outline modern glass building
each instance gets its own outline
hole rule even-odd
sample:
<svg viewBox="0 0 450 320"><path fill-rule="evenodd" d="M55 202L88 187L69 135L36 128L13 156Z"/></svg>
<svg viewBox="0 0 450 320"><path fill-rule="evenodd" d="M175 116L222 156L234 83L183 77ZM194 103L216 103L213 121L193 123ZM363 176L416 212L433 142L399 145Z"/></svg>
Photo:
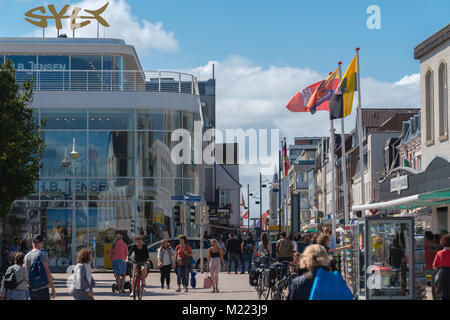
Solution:
<svg viewBox="0 0 450 320"><path fill-rule="evenodd" d="M9 219L18 223L9 224L3 240L18 236L25 240L38 233L45 234L52 269L56 271L66 256L71 257L72 231L76 233L75 248L86 246L96 247L96 265L100 267L109 264L107 254L109 246L118 231L126 235L139 232L145 234L147 244L177 232L173 222L173 195L199 194L199 167L191 164L174 165L171 159L171 150L179 141L170 141L173 129L184 128L193 134L194 121L202 119L197 79L191 75L174 72L144 71L133 47L118 39L28 38L0 38L0 63L11 59L17 71L17 82L32 78L35 91L32 107L35 111L36 124L46 119L46 125L42 131L46 146L40 177L33 194L16 201ZM75 149L81 156L73 161L69 155L73 147L75 138ZM76 219L74 227L72 220L74 207Z"/></svg>

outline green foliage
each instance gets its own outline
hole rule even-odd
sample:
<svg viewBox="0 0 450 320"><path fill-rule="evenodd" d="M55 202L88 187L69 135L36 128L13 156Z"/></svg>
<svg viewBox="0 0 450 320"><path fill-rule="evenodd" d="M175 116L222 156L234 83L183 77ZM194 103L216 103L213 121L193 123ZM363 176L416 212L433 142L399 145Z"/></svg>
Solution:
<svg viewBox="0 0 450 320"><path fill-rule="evenodd" d="M5 218L11 210L13 202L33 192L35 183L39 178L39 171L41 167L41 160L45 146L40 134L40 129L44 122L39 126L35 124L33 117L33 110L28 106L32 103L33 96L32 83L28 80L20 87L16 84L15 73L16 73L11 61L7 60L0 68L0 217Z"/></svg>

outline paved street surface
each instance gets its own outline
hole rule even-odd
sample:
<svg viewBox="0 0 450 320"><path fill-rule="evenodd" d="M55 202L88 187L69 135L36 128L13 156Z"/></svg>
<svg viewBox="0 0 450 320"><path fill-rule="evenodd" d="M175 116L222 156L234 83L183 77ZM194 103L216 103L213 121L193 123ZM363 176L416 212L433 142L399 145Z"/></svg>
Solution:
<svg viewBox="0 0 450 320"><path fill-rule="evenodd" d="M177 289L176 278L176 274L172 272L171 277L170 289L160 287L160 276L159 272L151 272L146 279L146 290L143 296L143 300L240 300L250 300L257 299L257 295L255 289L249 285L249 278L248 274L231 274L229 275L225 272L221 272L219 278L219 293L211 293L212 289L203 289L203 280L207 274L197 273L196 277L197 281L197 288L193 289L189 286L189 292L185 293L183 289L178 293L174 291ZM124 294L112 293L111 287L114 282L114 277L113 273L92 273L96 284L94 291L96 300L131 300L128 289ZM56 300L73 300L73 297L69 295L66 283L69 274L57 274L53 274L57 296Z"/></svg>

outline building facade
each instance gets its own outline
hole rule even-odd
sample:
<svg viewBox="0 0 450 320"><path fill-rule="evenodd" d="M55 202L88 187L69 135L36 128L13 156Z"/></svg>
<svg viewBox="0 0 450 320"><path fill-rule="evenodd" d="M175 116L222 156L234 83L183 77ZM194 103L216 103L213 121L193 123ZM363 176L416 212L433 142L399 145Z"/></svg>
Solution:
<svg viewBox="0 0 450 320"><path fill-rule="evenodd" d="M36 233L44 233L51 266L55 271L58 256L70 255L72 245L77 250L84 246L95 247L96 266L105 266L109 245L117 233L122 233L127 240L132 234L143 233L147 244L180 232L173 222L174 195L199 194L199 166L191 162L177 163L172 160L172 150L180 141L171 137L175 129L184 129L185 137L192 136L195 121L201 121L198 84L195 76L174 72L144 71L133 47L118 39L28 38L0 38L0 64L9 58L17 71L16 78L19 83L32 78L34 87L34 100L32 104L36 123L47 120L41 132L46 144L40 175L34 193L14 203L13 215L24 223L10 228L4 237L17 236L28 240ZM68 156L73 147L81 156L74 161ZM181 154L186 155L193 152L192 147ZM72 244L72 232L76 234Z"/></svg>

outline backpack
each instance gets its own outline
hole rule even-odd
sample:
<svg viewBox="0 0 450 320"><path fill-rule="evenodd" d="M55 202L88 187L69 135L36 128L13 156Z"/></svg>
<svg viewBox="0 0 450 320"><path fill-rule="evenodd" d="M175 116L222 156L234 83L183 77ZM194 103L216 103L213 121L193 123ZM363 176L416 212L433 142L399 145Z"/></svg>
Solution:
<svg viewBox="0 0 450 320"><path fill-rule="evenodd" d="M39 251L37 258L31 265L28 273L29 281L29 285L31 289L39 289L45 287L48 283L48 281L46 273L42 263L41 263L40 259L42 252L43 251Z"/></svg>
<svg viewBox="0 0 450 320"><path fill-rule="evenodd" d="M16 275L16 270L12 267L11 267L7 270L5 275L4 278L4 286L6 289L13 290L17 288L17 286L24 280L17 282Z"/></svg>
<svg viewBox="0 0 450 320"><path fill-rule="evenodd" d="M326 271L319 267L315 276L313 286L310 295L309 300L353 300L353 295L346 283L343 279L341 275L336 271L332 272Z"/></svg>

